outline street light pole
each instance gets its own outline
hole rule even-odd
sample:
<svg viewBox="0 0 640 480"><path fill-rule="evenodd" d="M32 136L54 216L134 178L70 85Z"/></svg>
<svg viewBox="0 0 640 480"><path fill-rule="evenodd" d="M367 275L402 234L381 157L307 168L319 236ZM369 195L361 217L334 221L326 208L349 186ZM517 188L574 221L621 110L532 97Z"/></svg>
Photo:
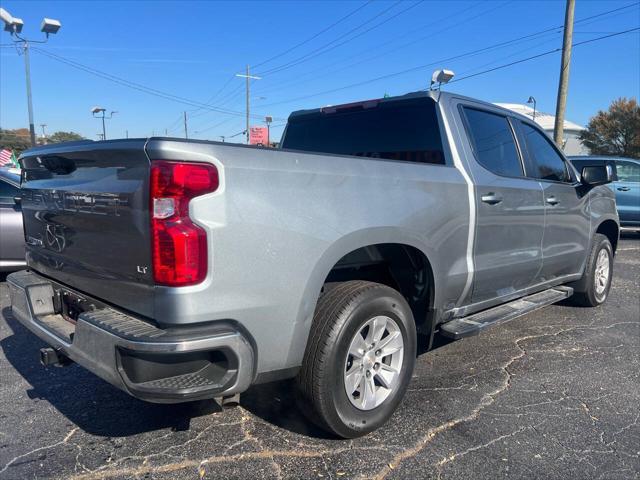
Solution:
<svg viewBox="0 0 640 480"><path fill-rule="evenodd" d="M14 43L20 44L24 58L25 64L26 83L29 121L30 141L32 147L36 146L36 141L34 119L32 99L32 94L29 51L30 43L47 43L49 35L57 33L61 26L60 22L52 19L44 18L41 26L41 30L46 36L46 40L42 41L32 41L20 36L24 24L22 19L14 17L10 14L4 8L0 8L0 19L5 23L5 30L9 32L14 39Z"/></svg>
<svg viewBox="0 0 640 480"><path fill-rule="evenodd" d="M103 131L102 136L102 140L106 140L106 127L105 120L113 118L113 115L118 111L111 111L109 117L106 117L106 109L98 106L91 108L91 112L94 118L101 118L102 124L102 129ZM99 113L103 114L99 117L95 115Z"/></svg>
<svg viewBox="0 0 640 480"><path fill-rule="evenodd" d="M28 108L29 124L29 128L31 145L33 148L36 144L34 120L32 97L31 79L30 70L29 47L29 42L25 41L23 44L23 53L25 64L26 83L27 95Z"/></svg>

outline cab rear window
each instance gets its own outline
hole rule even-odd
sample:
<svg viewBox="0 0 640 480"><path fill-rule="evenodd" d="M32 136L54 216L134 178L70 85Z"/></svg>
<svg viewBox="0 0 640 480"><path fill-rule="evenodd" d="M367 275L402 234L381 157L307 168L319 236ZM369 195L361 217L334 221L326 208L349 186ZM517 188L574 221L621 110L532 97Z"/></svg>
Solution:
<svg viewBox="0 0 640 480"><path fill-rule="evenodd" d="M444 164L445 162L435 103L431 98L415 98L396 101L373 101L341 107L328 108L321 111L291 117L289 121L281 148L306 151L433 164Z"/></svg>

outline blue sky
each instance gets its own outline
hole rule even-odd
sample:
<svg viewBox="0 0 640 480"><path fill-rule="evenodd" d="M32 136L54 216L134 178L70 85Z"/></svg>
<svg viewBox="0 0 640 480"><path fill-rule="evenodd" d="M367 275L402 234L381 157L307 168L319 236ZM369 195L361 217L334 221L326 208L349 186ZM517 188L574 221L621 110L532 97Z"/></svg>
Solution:
<svg viewBox="0 0 640 480"><path fill-rule="evenodd" d="M244 130L244 80L233 76L248 64L257 66L251 72L263 78L252 82L252 114L274 116L273 139L281 136L283 120L294 110L404 93L427 87L432 71L440 66L455 70L457 78L562 46L560 29L471 56L444 61L448 58L562 25L565 1L349 1L208 2L134 1L2 1L2 6L14 16L24 19L23 35L40 40L39 24L44 16L61 20L61 31L31 54L35 124L47 123L47 132L71 129L95 140L102 127L89 112L95 104L119 112L107 124L108 137L161 135L183 136L181 114L187 109L192 137L218 140L220 135L230 136ZM574 48L566 118L582 124L617 97L638 97L640 88L640 36L637 31ZM447 89L493 102L524 103L530 95L536 96L539 110L554 113L561 53L554 54L452 84ZM640 26L640 9L634 1L577 1L574 43ZM23 61L12 47L0 47L0 127L22 128L28 125ZM49 57L46 53L197 103L188 105L151 95L93 75ZM341 88L422 65L426 67L348 88ZM627 5L635 6L586 22L581 19ZM227 114L198 108L201 103L210 103ZM0 45L12 43L9 34L1 31Z"/></svg>

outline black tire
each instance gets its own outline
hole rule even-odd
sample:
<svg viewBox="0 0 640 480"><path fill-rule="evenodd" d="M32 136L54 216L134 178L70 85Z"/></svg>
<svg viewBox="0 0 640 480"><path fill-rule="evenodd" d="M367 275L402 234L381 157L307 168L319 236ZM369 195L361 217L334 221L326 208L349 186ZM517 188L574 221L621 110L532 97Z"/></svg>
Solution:
<svg viewBox="0 0 640 480"><path fill-rule="evenodd" d="M571 285L574 289L574 294L571 298L571 303L577 306L588 307L596 307L603 304L608 297L609 291L611 286L613 270L613 250L610 241L605 235L595 233L583 276L577 283ZM601 251L607 252L609 267L608 280L604 289L599 292L596 285L597 262Z"/></svg>
<svg viewBox="0 0 640 480"><path fill-rule="evenodd" d="M322 428L340 437L353 438L364 435L380 427L390 418L402 400L410 381L415 363L417 338L415 324L410 307L400 293L385 285L363 281L349 281L333 285L321 295L316 308L302 367L297 378L300 406L308 418ZM373 409L365 410L356 408L348 397L345 386L346 361L350 345L356 334L373 318L381 316L392 319L402 335L403 347L402 362L395 387L381 403Z"/></svg>

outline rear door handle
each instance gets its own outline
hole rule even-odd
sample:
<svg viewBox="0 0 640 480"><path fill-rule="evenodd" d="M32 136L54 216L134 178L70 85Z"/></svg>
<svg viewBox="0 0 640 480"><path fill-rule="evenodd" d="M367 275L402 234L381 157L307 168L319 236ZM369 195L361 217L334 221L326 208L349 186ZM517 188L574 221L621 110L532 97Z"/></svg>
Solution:
<svg viewBox="0 0 640 480"><path fill-rule="evenodd" d="M620 187L617 187L617 190L622 191L629 191L630 189L630 187L624 186Z"/></svg>
<svg viewBox="0 0 640 480"><path fill-rule="evenodd" d="M489 192L491 193L486 194L481 197L482 202L492 205L498 204L498 203L502 202L503 198L502 196L498 195L493 192Z"/></svg>
<svg viewBox="0 0 640 480"><path fill-rule="evenodd" d="M559 202L556 198L555 196L551 196L546 198L546 202L551 205L557 205Z"/></svg>

